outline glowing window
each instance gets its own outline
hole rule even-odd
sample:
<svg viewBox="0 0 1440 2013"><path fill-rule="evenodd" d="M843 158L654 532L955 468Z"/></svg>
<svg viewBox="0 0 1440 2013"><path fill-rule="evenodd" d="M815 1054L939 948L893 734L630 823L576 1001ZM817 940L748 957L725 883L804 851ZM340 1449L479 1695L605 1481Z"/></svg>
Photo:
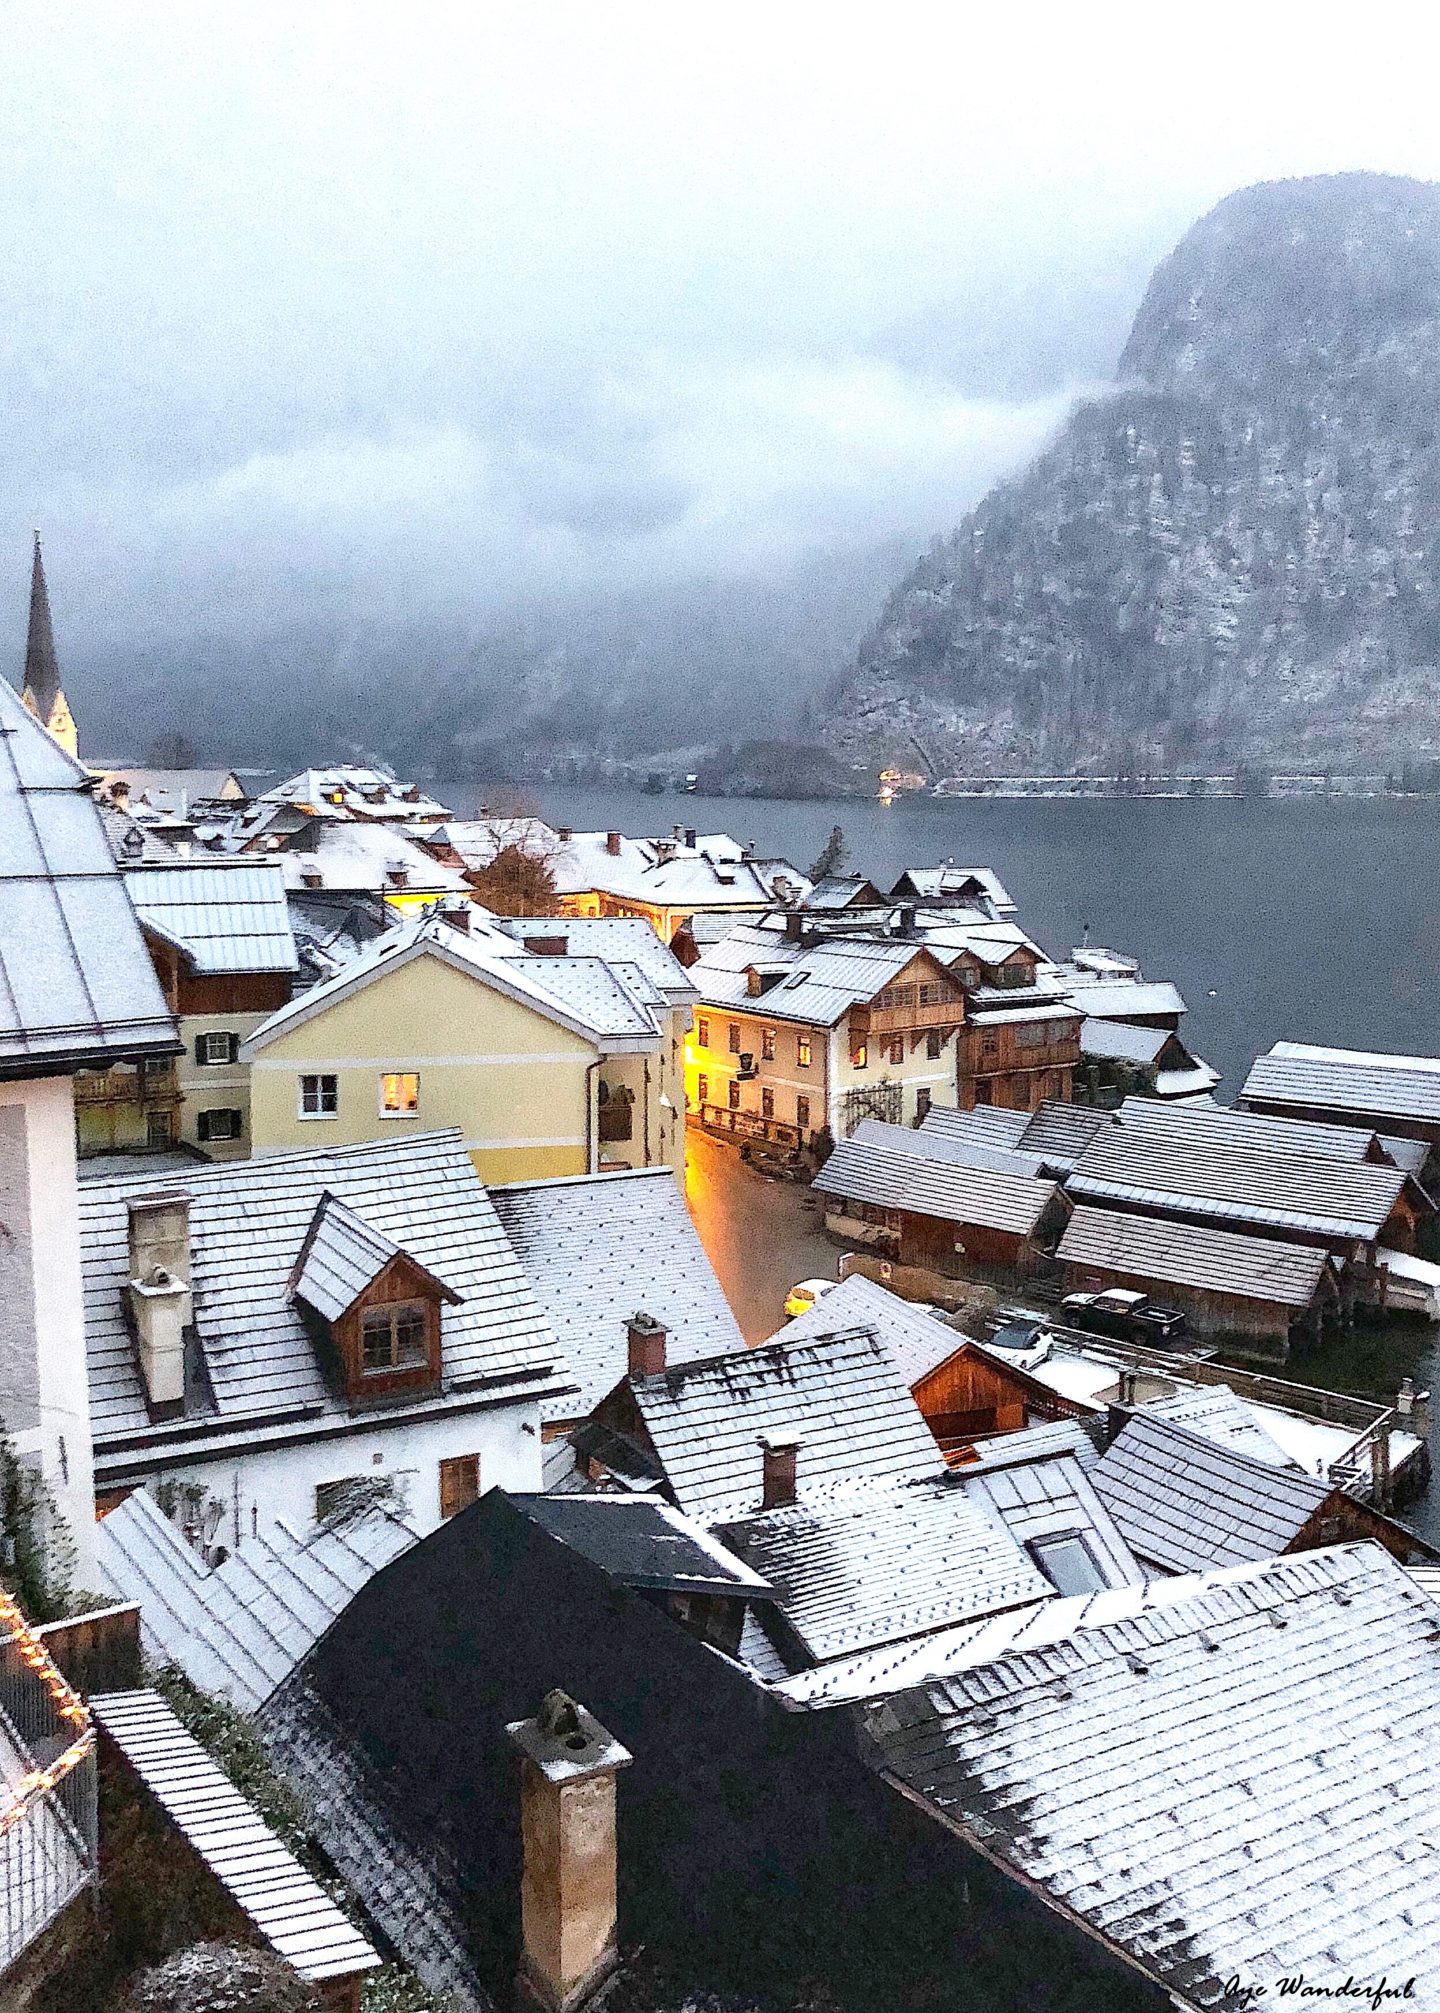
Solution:
<svg viewBox="0 0 1440 2013"><path fill-rule="evenodd" d="M415 1116L419 1109L419 1074L411 1072L387 1072L381 1076L380 1093L380 1115L387 1117Z"/></svg>

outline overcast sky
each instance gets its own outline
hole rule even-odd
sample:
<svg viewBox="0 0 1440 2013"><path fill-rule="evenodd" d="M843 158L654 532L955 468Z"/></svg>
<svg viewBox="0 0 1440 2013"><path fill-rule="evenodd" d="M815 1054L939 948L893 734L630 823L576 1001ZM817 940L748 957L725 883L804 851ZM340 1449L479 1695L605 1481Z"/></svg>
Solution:
<svg viewBox="0 0 1440 2013"><path fill-rule="evenodd" d="M21 602L30 525L45 528L57 611L72 649L207 626L243 637L306 609L457 616L536 591L782 569L804 552L946 529L994 478L1026 460L1109 359L1144 273L1190 220L1231 188L1262 177L1358 167L1440 176L1429 9L1371 4L1358 31L1302 6L932 6L585 0L127 4L6 4L0 87L0 347L6 382L0 545Z"/></svg>

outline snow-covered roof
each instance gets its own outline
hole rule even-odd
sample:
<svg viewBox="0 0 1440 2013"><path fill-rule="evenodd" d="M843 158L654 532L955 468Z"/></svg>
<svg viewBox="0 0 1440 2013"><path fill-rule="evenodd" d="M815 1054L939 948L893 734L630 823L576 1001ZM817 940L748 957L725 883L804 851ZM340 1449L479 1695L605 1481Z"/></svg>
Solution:
<svg viewBox="0 0 1440 2013"><path fill-rule="evenodd" d="M221 864L197 864L193 860L171 867L144 868L126 874L126 884L141 923L183 953L194 973L207 976L246 973L289 974L297 971L298 962L288 909L284 874L277 864L240 858Z"/></svg>
<svg viewBox="0 0 1440 2013"><path fill-rule="evenodd" d="M338 891L366 891L392 895L467 894L468 884L462 872L441 862L404 832L384 825L314 820L297 835L302 844L285 846L265 856L278 861L290 888L316 887Z"/></svg>
<svg viewBox="0 0 1440 2013"><path fill-rule="evenodd" d="M1332 1262L1323 1246L1292 1244L1275 1239L1081 1205L1075 1209L1055 1254L1062 1263L1202 1292L1251 1299L1297 1309L1311 1306Z"/></svg>
<svg viewBox="0 0 1440 2013"><path fill-rule="evenodd" d="M835 1026L854 1006L871 1001L916 959L927 956L924 944L903 938L827 936L805 944L772 927L743 923L708 948L688 971L704 1007L737 1008L757 1017L820 1027ZM750 994L747 973L752 966L771 980L760 994ZM933 984L955 986L957 1020L963 1012L960 989L937 968Z"/></svg>
<svg viewBox="0 0 1440 2013"><path fill-rule="evenodd" d="M400 782L387 770L350 766L306 770L263 793L266 800L296 804L318 816L329 818L337 809L355 818L397 821L414 824L440 822L451 817L448 808L425 793L418 785Z"/></svg>
<svg viewBox="0 0 1440 2013"><path fill-rule="evenodd" d="M818 1192L922 1215L950 1223L1004 1231L1023 1236L1031 1234L1059 1193L1053 1183L1023 1169L982 1167L954 1159L935 1136L870 1121L864 1139L858 1134L838 1142L812 1184ZM891 1134L904 1134L898 1144Z"/></svg>
<svg viewBox="0 0 1440 2013"><path fill-rule="evenodd" d="M699 996L690 974L645 918L622 917L590 918L494 918L488 928L495 933L507 935L523 946L529 941L558 940L564 943L566 955L637 964L670 1004L688 1005Z"/></svg>
<svg viewBox="0 0 1440 2013"><path fill-rule="evenodd" d="M856 1272L834 1286L807 1310L778 1331L775 1339L795 1340L864 1328L878 1340L910 1388L970 1340L925 1304L909 1302Z"/></svg>
<svg viewBox="0 0 1440 2013"><path fill-rule="evenodd" d="M607 832L573 832L558 842L550 863L558 892L569 895L598 891L646 904L674 908L759 908L802 899L810 892L811 882L786 860L754 858L727 834L698 835L693 846L684 838L636 839L617 834L617 850L611 851Z"/></svg>
<svg viewBox="0 0 1440 2013"><path fill-rule="evenodd" d="M1254 1062L1243 1086L1242 1098L1247 1102L1379 1116L1426 1123L1440 1122L1440 1058L1360 1051L1281 1041Z"/></svg>

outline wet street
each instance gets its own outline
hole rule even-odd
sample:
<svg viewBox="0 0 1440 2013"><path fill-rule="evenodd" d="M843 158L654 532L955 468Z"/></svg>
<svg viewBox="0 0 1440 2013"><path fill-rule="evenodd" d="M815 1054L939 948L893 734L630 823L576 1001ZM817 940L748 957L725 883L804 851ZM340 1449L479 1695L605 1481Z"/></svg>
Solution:
<svg viewBox="0 0 1440 2013"><path fill-rule="evenodd" d="M765 1179L742 1163L736 1150L692 1129L687 1142L687 1199L697 1230L747 1341L752 1345L769 1339L784 1322L783 1301L791 1285L811 1276L835 1277L839 1252L824 1237L817 1198L804 1185Z"/></svg>

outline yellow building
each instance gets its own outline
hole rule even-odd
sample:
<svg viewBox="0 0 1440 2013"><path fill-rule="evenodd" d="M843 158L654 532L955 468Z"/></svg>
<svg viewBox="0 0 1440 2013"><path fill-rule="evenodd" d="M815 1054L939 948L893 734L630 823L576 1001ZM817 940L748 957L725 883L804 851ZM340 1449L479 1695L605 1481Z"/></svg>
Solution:
<svg viewBox="0 0 1440 2013"><path fill-rule="evenodd" d="M255 1154L375 1140L402 1131L456 1126L482 1179L501 1182L591 1173L611 1167L674 1166L683 1176L684 1132L678 1081L671 1069L670 1003L637 963L553 952L544 938L529 945L475 920L475 938L459 923L436 918L405 924L382 938L335 975L274 1014L244 1042L240 1058L249 1063L252 1148Z"/></svg>

